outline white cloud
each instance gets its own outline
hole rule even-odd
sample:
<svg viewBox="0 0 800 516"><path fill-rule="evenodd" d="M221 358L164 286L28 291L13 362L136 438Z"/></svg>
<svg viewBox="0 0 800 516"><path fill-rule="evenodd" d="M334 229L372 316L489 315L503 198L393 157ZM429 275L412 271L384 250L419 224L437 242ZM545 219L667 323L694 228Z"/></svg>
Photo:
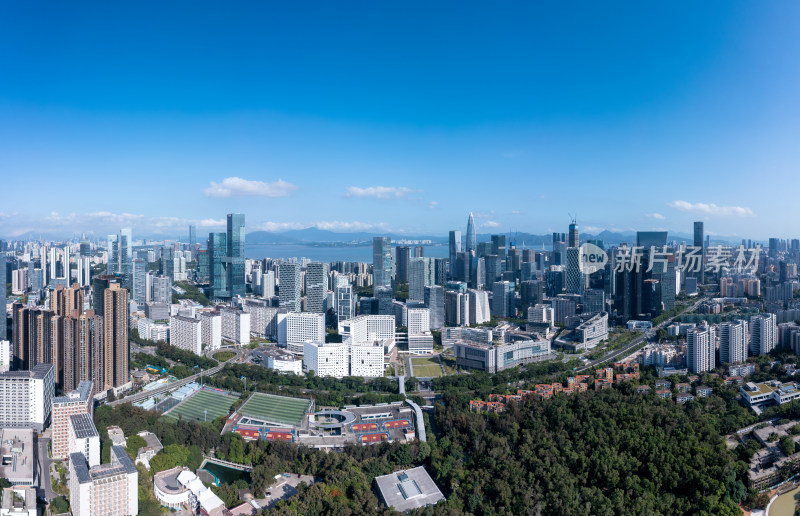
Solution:
<svg viewBox="0 0 800 516"><path fill-rule="evenodd" d="M209 187L204 190L206 196L225 198L243 196L252 196L283 197L288 196L290 192L297 189L296 185L280 180L271 183L260 181L248 180L237 177L227 177L220 183L211 182Z"/></svg>
<svg viewBox="0 0 800 516"><path fill-rule="evenodd" d="M372 197L380 199L400 198L413 191L412 189L405 187L374 186L362 188L354 186L350 186L347 190L347 196L350 197L360 197L359 198Z"/></svg>
<svg viewBox="0 0 800 516"><path fill-rule="evenodd" d="M495 221L490 220L485 222L480 225L483 228L497 228L501 226L501 224Z"/></svg>
<svg viewBox="0 0 800 516"><path fill-rule="evenodd" d="M750 217L756 216L751 208L738 206L721 206L711 203L693 203L686 201L678 200L671 203L666 203L671 207L680 211L688 212L701 213L712 215Z"/></svg>
<svg viewBox="0 0 800 516"><path fill-rule="evenodd" d="M658 213L653 213L649 214L645 214L645 217L660 220L665 220L666 217L665 216Z"/></svg>
<svg viewBox="0 0 800 516"><path fill-rule="evenodd" d="M430 201L428 207L433 210L438 208L439 204L437 201Z"/></svg>
<svg viewBox="0 0 800 516"><path fill-rule="evenodd" d="M382 222L376 223L357 221L323 221L312 223L288 222L276 222L268 221L252 226L248 226L248 230L260 230L270 232L282 232L292 230L297 230L310 228L314 228L331 231L351 231L388 230L388 225Z"/></svg>

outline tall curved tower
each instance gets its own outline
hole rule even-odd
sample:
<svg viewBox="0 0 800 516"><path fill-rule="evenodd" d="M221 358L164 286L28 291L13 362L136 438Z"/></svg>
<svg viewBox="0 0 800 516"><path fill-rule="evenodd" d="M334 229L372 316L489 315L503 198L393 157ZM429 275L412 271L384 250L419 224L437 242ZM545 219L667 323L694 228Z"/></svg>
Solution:
<svg viewBox="0 0 800 516"><path fill-rule="evenodd" d="M474 218L472 212L470 212L468 220L466 238L466 252L469 254L475 254L477 245L476 240L476 235L474 222Z"/></svg>

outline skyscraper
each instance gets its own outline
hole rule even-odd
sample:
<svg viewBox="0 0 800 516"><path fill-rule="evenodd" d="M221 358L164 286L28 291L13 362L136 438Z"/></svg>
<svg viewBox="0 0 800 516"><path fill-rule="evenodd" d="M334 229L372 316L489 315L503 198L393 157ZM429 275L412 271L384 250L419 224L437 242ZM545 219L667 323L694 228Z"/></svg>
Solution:
<svg viewBox="0 0 800 516"><path fill-rule="evenodd" d="M704 255L704 224L701 220L694 222L694 233L693 244L695 248L699 248L698 254L703 257L701 260L701 266L700 271L692 274L693 276L697 278L699 283L704 283L705 262Z"/></svg>
<svg viewBox="0 0 800 516"><path fill-rule="evenodd" d="M196 226L194 225L189 225L189 244L193 249L196 243ZM191 250L194 251L194 249Z"/></svg>
<svg viewBox="0 0 800 516"><path fill-rule="evenodd" d="M568 247L566 250L566 269L565 274L566 278L566 292L569 294L582 294L584 287L584 276L580 268L580 249L577 247Z"/></svg>
<svg viewBox="0 0 800 516"><path fill-rule="evenodd" d="M244 214L227 214L227 250L225 263L227 263L228 285L230 297L240 296L242 297L246 296L245 275L245 218Z"/></svg>
<svg viewBox="0 0 800 516"><path fill-rule="evenodd" d="M133 258L132 247L132 230L129 228L120 229L118 251L118 271L122 277L122 286L128 289L132 289L132 279L131 262Z"/></svg>
<svg viewBox="0 0 800 516"><path fill-rule="evenodd" d="M576 220L573 218L571 224L569 225L568 242L568 247L579 247L580 243L579 242L579 229Z"/></svg>
<svg viewBox="0 0 800 516"><path fill-rule="evenodd" d="M409 290L408 299L422 301L424 298L425 287L435 284L435 275L432 258L427 258L421 257L411 259L409 275Z"/></svg>
<svg viewBox="0 0 800 516"><path fill-rule="evenodd" d="M329 265L326 263L313 262L308 264L306 271L305 280L306 308L308 312L319 313L325 313L324 301L328 290L328 271Z"/></svg>
<svg viewBox="0 0 800 516"><path fill-rule="evenodd" d="M456 277L456 265L457 255L461 250L461 231L449 231L449 274L451 279Z"/></svg>
<svg viewBox="0 0 800 516"><path fill-rule="evenodd" d="M720 344L719 348L720 354L720 363L737 364L742 363L747 360L749 331L747 321L740 320L720 324Z"/></svg>
<svg viewBox="0 0 800 516"><path fill-rule="evenodd" d="M439 285L425 286L424 301L425 305L430 311L430 323L431 329L440 329L444 327L445 321L445 288Z"/></svg>
<svg viewBox="0 0 800 516"><path fill-rule="evenodd" d="M279 278L279 306L293 312L300 312L301 283L300 274L300 265L296 263L280 263L278 272Z"/></svg>
<svg viewBox="0 0 800 516"><path fill-rule="evenodd" d="M409 282L409 263L411 258L410 251L410 247L406 246L396 246L395 250L396 268L396 281L403 282Z"/></svg>
<svg viewBox="0 0 800 516"><path fill-rule="evenodd" d="M226 233L210 233L207 248L209 268L210 297L213 299L223 299L230 298L230 291L228 287L228 279L224 262L227 251L227 237Z"/></svg>
<svg viewBox="0 0 800 516"><path fill-rule="evenodd" d="M128 382L129 355L128 293L118 282L111 282L104 293L104 359L103 368L104 380L102 384L102 389L109 389L123 385Z"/></svg>
<svg viewBox="0 0 800 516"><path fill-rule="evenodd" d="M466 252L474 255L477 250L477 242L474 222L474 218L472 212L470 212L468 220L466 238Z"/></svg>
<svg viewBox="0 0 800 516"><path fill-rule="evenodd" d="M777 320L775 314L769 313L750 317L750 354L753 356L765 355L774 349L777 344Z"/></svg>
<svg viewBox="0 0 800 516"><path fill-rule="evenodd" d="M392 287L392 279L394 268L391 245L391 239L388 237L373 237L373 287Z"/></svg>
<svg viewBox="0 0 800 516"><path fill-rule="evenodd" d="M118 235L108 235L107 240L107 274L112 275L118 273L119 247Z"/></svg>
<svg viewBox="0 0 800 516"><path fill-rule="evenodd" d="M516 312L515 303L515 292L513 284L507 281L497 281L493 283L493 295L492 300L491 313L499 317L507 317L514 316Z"/></svg>
<svg viewBox="0 0 800 516"><path fill-rule="evenodd" d="M0 340L7 340L7 320L5 312L6 302L6 288L0 288L0 307L2 307L2 314L0 314ZM4 252L0 252L0 272L3 276L3 283L5 283L6 267L6 256Z"/></svg>

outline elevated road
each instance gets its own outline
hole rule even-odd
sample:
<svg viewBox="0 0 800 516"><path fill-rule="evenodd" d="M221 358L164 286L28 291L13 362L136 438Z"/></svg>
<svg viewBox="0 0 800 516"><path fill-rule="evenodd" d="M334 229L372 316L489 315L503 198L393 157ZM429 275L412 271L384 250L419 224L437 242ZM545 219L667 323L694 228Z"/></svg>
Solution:
<svg viewBox="0 0 800 516"><path fill-rule="evenodd" d="M178 381L147 391L142 391L115 401L109 402L106 405L115 406L125 403L132 403L139 402L158 394L161 394L175 390L187 384L199 380L203 376L211 376L222 370L228 363L233 363L239 360L246 353L247 349L228 347L208 351L205 355L208 357L220 351L232 351L236 353L234 357L212 368L193 375Z"/></svg>
<svg viewBox="0 0 800 516"><path fill-rule="evenodd" d="M663 321L652 329L644 333L625 346L621 348L613 350L599 359L589 362L584 366L577 369L577 372L583 372L591 369L596 366L621 357L626 355L637 347L647 338L650 333L667 326L675 319L687 312L691 312L697 309L699 305L708 300L708 297L701 297L693 304L674 316Z"/></svg>

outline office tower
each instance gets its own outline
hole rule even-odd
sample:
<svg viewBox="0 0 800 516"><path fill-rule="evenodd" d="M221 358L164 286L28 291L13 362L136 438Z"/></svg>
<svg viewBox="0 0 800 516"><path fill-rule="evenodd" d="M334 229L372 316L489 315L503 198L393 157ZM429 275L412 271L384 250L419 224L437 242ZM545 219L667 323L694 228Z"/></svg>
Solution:
<svg viewBox="0 0 800 516"><path fill-rule="evenodd" d="M687 366L690 372L697 374L709 371L715 368L715 344L714 329L707 326L695 328L687 330Z"/></svg>
<svg viewBox="0 0 800 516"><path fill-rule="evenodd" d="M322 313L326 312L325 299L328 289L328 269L329 265L327 263L311 262L306 268L305 280L306 308L307 312Z"/></svg>
<svg viewBox="0 0 800 516"><path fill-rule="evenodd" d="M501 260L505 261L507 255L506 240L506 235L491 235L491 254L499 256Z"/></svg>
<svg viewBox="0 0 800 516"><path fill-rule="evenodd" d="M426 308L408 308L408 335L416 335L430 332L430 310Z"/></svg>
<svg viewBox="0 0 800 516"><path fill-rule="evenodd" d="M79 246L79 256L82 257L87 258L91 256L91 245L84 234L81 239Z"/></svg>
<svg viewBox="0 0 800 516"><path fill-rule="evenodd" d="M374 288L374 296L377 301L378 309L378 315L394 315L393 300L393 292L391 286L378 286Z"/></svg>
<svg viewBox="0 0 800 516"><path fill-rule="evenodd" d="M4 341L8 338L7 331L7 319L5 311L6 311L6 297L7 291L4 285L0 285L0 308L2 308L2 314L0 314L0 341ZM3 282L5 285L6 265L6 254L0 251L0 272L3 276Z"/></svg>
<svg viewBox="0 0 800 516"><path fill-rule="evenodd" d="M391 246L391 239L388 237L373 237L373 284L374 288L382 287L392 287L392 279L394 271L394 265Z"/></svg>
<svg viewBox="0 0 800 516"><path fill-rule="evenodd" d="M499 317L513 317L516 313L514 298L515 294L514 285L507 281L497 281L493 283L492 313Z"/></svg>
<svg viewBox="0 0 800 516"><path fill-rule="evenodd" d="M206 283L210 282L210 276L209 272L210 268L209 259L209 254L208 250L199 250L197 253L197 281L201 283Z"/></svg>
<svg viewBox="0 0 800 516"><path fill-rule="evenodd" d="M119 261L118 266L118 271L121 276L122 282L122 286L130 290L132 287L132 279L131 262L133 258L132 247L132 230L129 228L124 228L120 230L118 252L118 257Z"/></svg>
<svg viewBox="0 0 800 516"><path fill-rule="evenodd" d="M434 273L433 262L431 258L415 258L410 261L409 284L409 290L408 299L422 301L424 298L425 287L434 284L435 275Z"/></svg>
<svg viewBox="0 0 800 516"><path fill-rule="evenodd" d="M568 242L567 247L580 247L579 238L579 229L577 223L574 218L569 226L568 238Z"/></svg>
<svg viewBox="0 0 800 516"><path fill-rule="evenodd" d="M342 286L337 286L335 290L335 303L336 307L337 323L355 317L355 300L353 294L352 287L349 285L344 285Z"/></svg>
<svg viewBox="0 0 800 516"><path fill-rule="evenodd" d="M86 257L80 257L76 260L77 270L77 276L76 281L83 287L89 287L91 284L91 267L90 258Z"/></svg>
<svg viewBox="0 0 800 516"><path fill-rule="evenodd" d="M445 298L445 290L443 286L437 285L433 285L431 286L425 287L424 298L425 307L427 307L430 311L430 324L432 329L438 330L444 327L445 321Z"/></svg>
<svg viewBox="0 0 800 516"><path fill-rule="evenodd" d="M605 293L602 289L586 289L583 294L582 298L583 306L583 313L587 314L596 313L604 311Z"/></svg>
<svg viewBox="0 0 800 516"><path fill-rule="evenodd" d="M189 225L189 244L192 248L193 251L196 243L196 226L194 225Z"/></svg>
<svg viewBox="0 0 800 516"><path fill-rule="evenodd" d="M461 231L449 231L449 274L451 279L456 279L456 270L457 254L461 252Z"/></svg>
<svg viewBox="0 0 800 516"><path fill-rule="evenodd" d="M538 280L525 280L520 283L521 307L524 312L528 307L542 302L545 295L545 282Z"/></svg>
<svg viewBox="0 0 800 516"><path fill-rule="evenodd" d="M288 312L290 313L278 314L278 342L279 346L286 347L288 351L299 354L303 352L303 343L307 341L316 342L325 342L325 317L323 314L303 312Z"/></svg>
<svg viewBox="0 0 800 516"><path fill-rule="evenodd" d="M174 279L175 271L175 249L171 246L162 246L160 252L160 260L159 273L170 278Z"/></svg>
<svg viewBox="0 0 800 516"><path fill-rule="evenodd" d="M565 273L566 281L566 292L569 294L582 294L584 287L584 276L580 268L580 249L577 247L568 247L566 250L566 269Z"/></svg>
<svg viewBox="0 0 800 516"><path fill-rule="evenodd" d="M71 453L69 457L69 481L71 513L75 516L134 516L138 514L138 471L122 446L112 446L110 452L110 463L91 466L83 453Z"/></svg>
<svg viewBox="0 0 800 516"><path fill-rule="evenodd" d="M104 390L119 387L128 382L129 370L129 356L128 291L122 288L120 284L112 281L104 293L104 320L103 324L104 336L104 345L103 382L97 381L99 390Z"/></svg>
<svg viewBox="0 0 800 516"><path fill-rule="evenodd" d="M478 242L476 251L475 255L478 257L484 257L488 255L492 254L492 242Z"/></svg>
<svg viewBox="0 0 800 516"><path fill-rule="evenodd" d="M699 272L689 271L693 278L695 276L700 284L704 283L705 264L704 253L705 255L704 244L704 224L701 220L694 222L694 233L693 244L696 249L697 247L696 253L703 258L701 258L701 266Z"/></svg>
<svg viewBox="0 0 800 516"><path fill-rule="evenodd" d="M777 344L777 322L776 315L771 313L750 317L750 354L753 356L765 355L774 349Z"/></svg>
<svg viewBox="0 0 800 516"><path fill-rule="evenodd" d="M64 460L69 456L69 420L72 415L86 414L91 417L93 413L93 397L94 393L93 382L88 380L80 382L76 389L71 389L64 396L52 398L52 430L51 449L53 458Z"/></svg>
<svg viewBox="0 0 800 516"><path fill-rule="evenodd" d="M145 259L137 258L132 261L132 280L131 299L141 307L147 301L146 296L146 291L147 263Z"/></svg>
<svg viewBox="0 0 800 516"><path fill-rule="evenodd" d="M470 325L481 324L490 321L491 315L488 293L485 291L472 289L468 289L467 292L469 304L469 317L468 321Z"/></svg>
<svg viewBox="0 0 800 516"><path fill-rule="evenodd" d="M300 265L296 263L281 263L278 270L279 282L279 306L293 312L299 312L301 307L300 305L301 291Z"/></svg>
<svg viewBox="0 0 800 516"><path fill-rule="evenodd" d="M244 266L245 258L245 218L244 214L227 214L227 250L226 257L223 261L227 270L229 294L231 298L238 296L245 297L246 292Z"/></svg>
<svg viewBox="0 0 800 516"><path fill-rule="evenodd" d="M210 233L207 246L209 269L210 297L213 299L230 299L230 290L228 286L228 277L226 271L227 233Z"/></svg>
<svg viewBox="0 0 800 516"><path fill-rule="evenodd" d="M469 304L469 296L465 293L448 290L445 294L445 322L447 326L465 326L469 324L469 315L470 311Z"/></svg>
<svg viewBox="0 0 800 516"><path fill-rule="evenodd" d="M410 253L410 247L406 246L396 246L395 252L396 256L396 280L400 282L409 282L409 266L411 258Z"/></svg>
<svg viewBox="0 0 800 516"><path fill-rule="evenodd" d="M424 247L422 246L415 246L414 251L414 258L420 258L424 257Z"/></svg>
<svg viewBox="0 0 800 516"><path fill-rule="evenodd" d="M169 345L189 351L198 355L202 354L202 334L201 321L198 319L180 316L172 316L170 322Z"/></svg>
<svg viewBox="0 0 800 516"><path fill-rule="evenodd" d="M274 271L270 270L262 273L261 286L261 296L266 299L271 299L275 294L275 275Z"/></svg>
<svg viewBox="0 0 800 516"><path fill-rule="evenodd" d="M107 240L107 275L113 275L119 272L118 266L119 260L119 242L118 235L108 235Z"/></svg>
<svg viewBox="0 0 800 516"><path fill-rule="evenodd" d="M474 218L472 212L470 212L468 219L465 250L468 255L470 254L473 255L477 252L477 241L474 222Z"/></svg>
<svg viewBox="0 0 800 516"><path fill-rule="evenodd" d="M555 322L564 323L568 317L574 316L576 311L575 302L565 297L556 297L551 300L551 305L553 309L553 314Z"/></svg>
<svg viewBox="0 0 800 516"><path fill-rule="evenodd" d="M737 320L732 322L725 322L720 325L720 337L719 341L720 363L725 364L738 364L746 361L748 352L748 345L749 331L747 321L741 320Z"/></svg>
<svg viewBox="0 0 800 516"><path fill-rule="evenodd" d="M500 280L503 272L501 264L504 262L504 259L496 254L490 254L483 257L485 274L485 278L482 284L491 285L496 281Z"/></svg>
<svg viewBox="0 0 800 516"><path fill-rule="evenodd" d="M11 371L0 373L0 428L32 428L40 433L50 425L54 390L54 367L50 364L39 364L34 366L30 370L18 371Z"/></svg>

